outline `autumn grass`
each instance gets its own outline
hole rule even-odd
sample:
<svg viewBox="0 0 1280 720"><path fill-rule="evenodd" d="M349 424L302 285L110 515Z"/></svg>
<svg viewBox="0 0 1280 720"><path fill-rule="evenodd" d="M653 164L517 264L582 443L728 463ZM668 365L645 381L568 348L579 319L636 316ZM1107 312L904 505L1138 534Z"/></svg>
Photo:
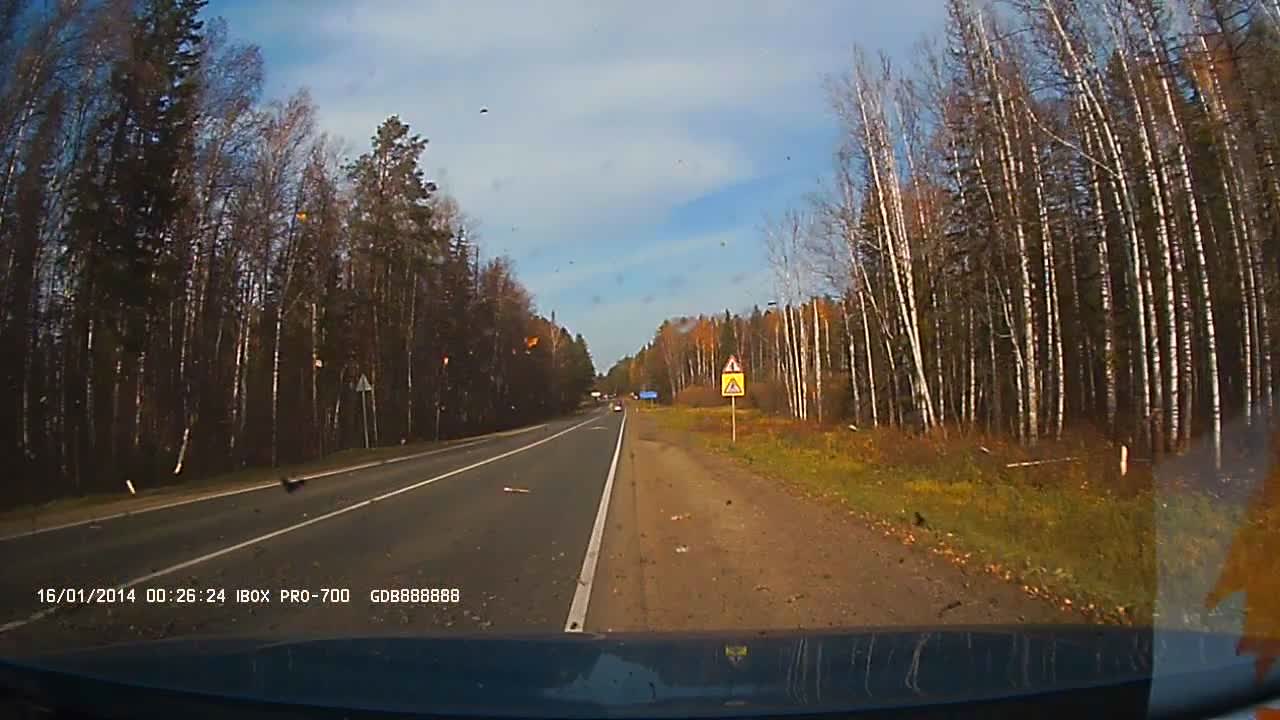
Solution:
<svg viewBox="0 0 1280 720"><path fill-rule="evenodd" d="M1157 553L1155 501L1149 467L1140 466L1121 479L1116 455L1108 445L1087 439L1039 448L1040 457L1075 456L1079 461L1008 469L1006 464L1031 458L1024 450L1008 442L977 438L921 438L890 429L822 428L752 411L738 410L738 443L730 445L728 409L663 408L648 411L661 425L687 434L712 451L730 456L754 471L789 483L811 495L845 505L906 542L923 544L954 562L981 569L1020 583L1029 593L1042 595L1103 621L1151 623L1158 581L1164 585L1164 602L1181 588L1196 589L1210 585L1221 537L1238 519L1238 514L1200 494L1161 495L1161 520L1189 530L1160 537L1163 545ZM1202 603L1202 596L1177 599L1186 604Z"/></svg>

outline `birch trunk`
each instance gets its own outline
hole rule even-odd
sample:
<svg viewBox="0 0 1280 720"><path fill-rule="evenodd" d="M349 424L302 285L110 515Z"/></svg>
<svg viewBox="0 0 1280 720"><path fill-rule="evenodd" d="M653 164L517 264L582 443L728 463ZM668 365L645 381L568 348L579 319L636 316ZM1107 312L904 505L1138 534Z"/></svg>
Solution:
<svg viewBox="0 0 1280 720"><path fill-rule="evenodd" d="M1151 201L1155 219L1155 236L1159 269L1164 279L1162 286L1163 302L1157 305L1165 309L1162 347L1158 346L1155 356L1168 352L1168 359L1153 357L1152 371L1156 389L1165 386L1160 400L1153 396L1153 406L1161 414L1160 423L1153 428L1153 445L1158 449L1175 447L1180 425L1180 364L1173 359L1180 351L1181 304L1175 300L1175 287L1178 283L1172 255L1171 220L1166 207L1166 189L1162 177L1158 148L1153 147L1152 127L1141 95L1135 85L1129 65L1127 48L1121 47L1116 53L1124 80L1131 96L1144 172L1151 194ZM1107 13L1116 42L1123 45L1124 40L1113 16ZM1152 307L1152 321L1148 322L1150 332L1156 333L1160 322ZM1161 365L1167 366L1167 375L1161 375ZM1149 284L1151 274L1149 270L1147 278Z"/></svg>
<svg viewBox="0 0 1280 720"><path fill-rule="evenodd" d="M144 389L147 366L147 351L144 350L138 354L136 364L134 406L134 420L132 446L135 456L140 448L143 420L143 407L145 395Z"/></svg>
<svg viewBox="0 0 1280 720"><path fill-rule="evenodd" d="M794 392L792 388L792 378L788 363L784 355L780 336L783 331L787 332L789 344L789 330L787 330L787 322L785 316L782 323L775 323L775 355L777 367L777 373L783 384L784 393L787 399L788 412L795 417Z"/></svg>
<svg viewBox="0 0 1280 720"><path fill-rule="evenodd" d="M85 346L86 350L85 365L86 369L85 384L85 408L84 421L88 429L87 435L89 448L92 453L96 440L96 412L95 408L96 394L96 343L95 322L91 316L87 323ZM83 459L78 456L75 460L77 471L77 490L80 489L80 473ZM109 437L108 441L113 453L116 446L115 437ZM116 378L120 377L117 371Z"/></svg>
<svg viewBox="0 0 1280 720"><path fill-rule="evenodd" d="M1075 222L1069 221L1065 225L1069 300L1072 311L1070 315L1070 336L1081 339L1080 347L1075 352L1075 360L1071 365L1077 369L1076 383L1079 394L1076 408L1078 412L1092 414L1098 405L1096 385L1093 340L1084 329L1078 268L1080 245ZM1076 193L1071 191L1071 217L1077 217L1079 212ZM1103 324L1107 323L1104 317Z"/></svg>
<svg viewBox="0 0 1280 720"><path fill-rule="evenodd" d="M855 425L861 425L861 404L857 370L857 356L856 349L848 306L848 297L841 299L841 305L844 322L850 375L851 397L853 405L853 417Z"/></svg>
<svg viewBox="0 0 1280 720"><path fill-rule="evenodd" d="M1146 367L1147 359L1151 354L1145 320L1150 297L1142 282L1143 273L1139 270L1140 242L1137 231L1138 226L1126 173L1124 157L1105 106L1099 98L1102 94L1102 82L1091 59L1088 67L1082 59L1095 57L1094 50L1086 45L1082 52L1077 51L1074 40L1066 31L1057 6L1058 0L1041 0L1041 6L1049 20L1067 71L1081 97L1091 129L1099 141L1109 162L1108 171L1111 190L1128 243L1129 259L1126 269L1134 296L1135 329L1138 361L1131 363L1134 376L1134 395L1139 432L1149 436L1149 420L1153 387L1158 385L1158 379L1153 383Z"/></svg>
<svg viewBox="0 0 1280 720"><path fill-rule="evenodd" d="M930 223L926 216L927 196L922 187L915 159L915 148L918 143L914 108L909 115L906 108L914 105L907 93L899 93L896 104L902 128L903 156L907 165L907 176L913 192L918 234L928 241L934 240L937 223ZM922 370L917 379L923 394L916 396L917 412L921 412L925 429L945 421L945 385L943 377L941 344L942 332L941 315L938 311L936 287L931 287L929 299L934 315L934 368L936 392L930 389L924 370L923 345L920 358ZM905 262L905 276L912 316L916 316L914 281L914 266L904 208L898 183L894 183L895 210ZM892 172L891 177L897 177L891 150L886 157L888 167ZM930 273L930 263L925 259L925 272ZM918 334L919 321L917 316L915 320Z"/></svg>
<svg viewBox="0 0 1280 720"><path fill-rule="evenodd" d="M813 314L812 312L814 340L813 346L814 360L814 380L816 417L819 424L823 423L822 373L823 369L821 347L821 334L819 322L819 315L818 300L813 300Z"/></svg>
<svg viewBox="0 0 1280 720"><path fill-rule="evenodd" d="M1014 373L1017 418L1019 418L1017 436L1020 441L1025 440L1031 426L1022 421L1027 416L1026 399L1029 395L1024 386L1027 376L1025 363L1022 354L1022 349L1017 339L1017 334L1014 329L1014 320L1008 296L998 278L997 287L1001 296L1001 305L1004 316L1005 324L1010 334L1010 345L1014 356L1016 373Z"/></svg>
<svg viewBox="0 0 1280 720"><path fill-rule="evenodd" d="M277 308L276 316L274 324L274 335L272 357L271 404L271 467L278 467L278 421L280 350L283 315L283 308Z"/></svg>
<svg viewBox="0 0 1280 720"><path fill-rule="evenodd" d="M798 394L798 402L801 419L809 419L809 400L808 377L809 364L807 335L805 321L803 314L803 305L796 307L796 317L793 321L793 327L798 327L797 350L798 359L797 366L797 379L800 390Z"/></svg>
<svg viewBox="0 0 1280 720"><path fill-rule="evenodd" d="M800 351L796 339L797 333L795 317L791 312L791 305L787 304L782 310L787 320L786 330L787 352L787 373L791 373L791 414L800 419L804 413L804 389L800 387Z"/></svg>
<svg viewBox="0 0 1280 720"><path fill-rule="evenodd" d="M1206 112L1215 122L1217 141L1216 146L1220 164L1220 181L1222 186L1237 282L1241 289L1244 316L1241 326L1242 360L1242 389L1241 398L1246 424L1252 424L1260 367L1255 349L1266 352L1258 346L1259 328L1257 312L1255 279L1251 252L1247 249L1251 244L1248 214L1237 198L1244 199L1243 180L1236 161L1239 145L1234 135L1220 82L1215 56L1208 46L1197 16L1192 12L1200 54L1208 66L1207 83L1201 83L1198 95Z"/></svg>
<svg viewBox="0 0 1280 720"><path fill-rule="evenodd" d="M1251 264L1255 271L1254 299L1255 311L1259 329L1259 343L1260 351L1255 355L1258 359L1258 369L1259 403L1269 414L1273 411L1275 403L1272 354L1271 327L1265 284L1256 276L1258 270L1265 270L1265 263L1259 241L1246 244L1251 254Z"/></svg>
<svg viewBox="0 0 1280 720"><path fill-rule="evenodd" d="M869 100L864 77L860 77L858 85L858 106L861 115L876 204L890 266L889 270L900 316L910 350L917 410L926 429L933 425L932 403L929 396L915 310L910 254L905 245L905 224L902 218L900 197L897 193L896 173L893 169L892 152L884 147L887 143L884 137L884 113L878 102L872 106L874 114L874 128L868 113ZM883 175L880 167L882 159L885 166ZM903 235L899 240L895 229Z"/></svg>
<svg viewBox="0 0 1280 720"><path fill-rule="evenodd" d="M936 401L936 421L940 425L946 422L946 386L944 374L943 351L943 342L944 324L942 320L942 313L938 304L936 291L932 291L931 296L931 301L934 318L934 370L936 391L930 394Z"/></svg>
<svg viewBox="0 0 1280 720"><path fill-rule="evenodd" d="M1036 445L1039 436L1037 339L1033 306L1028 245L1018 203L1021 194L1015 166L1015 160L1010 133L1013 121L1008 108L989 40L979 15L978 27L989 88L995 102L996 117L995 124L999 138L997 150L1011 222L1015 237L1018 263L1021 321L1020 335L1023 345L1018 356L1022 376L1020 384L1026 400L1018 399L1024 414L1020 414L1020 423L1025 426L1025 432L1018 433L1032 446Z"/></svg>
<svg viewBox="0 0 1280 720"><path fill-rule="evenodd" d="M1254 382L1259 366L1254 356L1254 349L1258 328L1256 306L1252 300L1255 295L1254 280L1251 257L1242 246L1241 235L1242 226L1237 223L1232 185L1226 183L1227 177L1225 170L1223 176L1224 186L1228 190L1223 193L1229 219L1228 227L1232 245L1234 265L1238 283L1242 290L1241 304L1244 314L1241 328L1242 344L1242 403L1246 424L1251 424L1254 414L1255 386Z"/></svg>
<svg viewBox="0 0 1280 720"><path fill-rule="evenodd" d="M972 306L968 306L966 314L967 321L966 336L967 340L968 370L964 404L964 420L970 430L976 425L977 388L976 371L976 340ZM948 157L953 179L957 188L962 216L968 216L969 211L967 195L965 191L965 184L960 171L959 153L954 133L947 133L947 139L951 152ZM964 269L967 277L971 271L969 258L966 256L964 260Z"/></svg>
<svg viewBox="0 0 1280 720"><path fill-rule="evenodd" d="M822 318L823 331L823 339L824 366L829 366L833 363L830 346L831 339L830 326L830 309L828 307Z"/></svg>
<svg viewBox="0 0 1280 720"><path fill-rule="evenodd" d="M1058 295L1054 261L1054 251L1047 205L1044 198L1044 183L1039 158L1039 150L1033 142L1031 150L1035 183L1035 194L1038 210L1038 220L1041 232L1041 245L1043 269L1043 286L1048 354L1047 360L1050 368L1051 380L1047 385L1052 402L1050 417L1050 427L1056 439L1060 439L1062 434L1064 407L1063 381L1065 374L1062 354L1061 323L1058 305Z"/></svg>
<svg viewBox="0 0 1280 720"><path fill-rule="evenodd" d="M1102 328L1103 332L1102 367L1108 432L1114 434L1116 430L1117 399L1114 317L1110 271L1111 265L1108 241L1108 224L1105 212L1098 167L1089 162L1090 189L1093 201L1094 221L1097 235L1095 250L1098 266L1098 290L1100 310L1103 316ZM1084 128L1086 147L1094 136L1087 121Z"/></svg>
<svg viewBox="0 0 1280 720"><path fill-rule="evenodd" d="M971 432L976 425L977 395L976 360L977 353L974 314L972 306L967 309L967 381L965 403L965 421L968 428Z"/></svg>
<svg viewBox="0 0 1280 720"><path fill-rule="evenodd" d="M987 328L987 339L991 390L988 405L988 420L987 431L991 433L998 429L1003 432L1001 377L997 363L997 354L995 342L996 330L992 308L992 298L989 274L984 272L984 294L986 302Z"/></svg>
<svg viewBox="0 0 1280 720"><path fill-rule="evenodd" d="M903 427L902 417L900 379L898 375L898 368L890 338L890 335L882 333L881 338L889 369L888 398L886 404L886 412L889 426Z"/></svg>
<svg viewBox="0 0 1280 720"><path fill-rule="evenodd" d="M235 389L234 393L236 400L235 429L230 440L233 451L245 435L248 412L248 378L251 359L252 308L250 304L252 289L246 286L243 296L238 343L240 347L237 353L235 372Z"/></svg>
<svg viewBox="0 0 1280 720"><path fill-rule="evenodd" d="M1164 409L1162 373L1161 368L1163 352L1158 341L1154 343L1155 349L1146 356L1149 381L1151 417L1146 418L1153 452L1160 453L1164 450L1163 419L1162 414ZM1154 297L1150 267L1149 249L1146 243L1142 243L1138 249L1138 257L1137 261L1139 278L1142 283L1142 292L1148 298ZM1158 334L1158 322L1154 302L1149 302L1145 304L1146 316L1141 320L1145 323L1148 336L1154 339Z"/></svg>
<svg viewBox="0 0 1280 720"><path fill-rule="evenodd" d="M411 279L408 323L405 333L406 381L406 438L414 438L415 434L413 409L415 400L414 387L414 345L416 314L417 282Z"/></svg>
<svg viewBox="0 0 1280 720"><path fill-rule="evenodd" d="M318 377L321 363L318 352L318 310L317 303L313 301L310 308L310 330L311 366L310 374L309 403L311 411L311 424L319 446L317 449L320 455L324 455L326 451L325 434L325 427L320 414L318 387Z"/></svg>
<svg viewBox="0 0 1280 720"><path fill-rule="evenodd" d="M1157 70L1168 119L1173 128L1175 158L1189 215L1188 223L1191 251L1198 271L1201 315L1203 323L1208 385L1209 386L1211 435L1214 448L1215 469L1221 469L1221 411L1215 322L1208 268L1206 262L1200 226L1199 199L1195 191L1185 146L1190 142L1173 99L1173 92L1166 72ZM1184 401L1183 424L1178 440L1181 448L1189 447L1191 438L1190 375L1192 369L1191 344L1188 330L1184 339L1182 372L1185 385L1182 390ZM1169 67L1169 57L1163 42L1157 43L1153 8L1152 14L1144 16L1150 21L1143 24L1149 48L1163 67ZM1180 297L1180 305L1189 316L1191 311L1189 297L1184 284Z"/></svg>
<svg viewBox="0 0 1280 720"><path fill-rule="evenodd" d="M879 424L878 408L876 393L876 384L872 354L872 348L865 304L865 290L859 288L859 304L866 359L869 401L870 406L872 426L877 428Z"/></svg>

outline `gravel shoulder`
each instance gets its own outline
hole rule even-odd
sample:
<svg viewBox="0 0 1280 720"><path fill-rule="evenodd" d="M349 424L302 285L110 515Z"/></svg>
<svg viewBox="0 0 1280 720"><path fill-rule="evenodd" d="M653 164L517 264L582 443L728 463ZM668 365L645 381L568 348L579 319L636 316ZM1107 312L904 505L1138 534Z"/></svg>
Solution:
<svg viewBox="0 0 1280 720"><path fill-rule="evenodd" d="M993 576L973 572L882 534L845 509L805 497L788 486L757 476L730 460L696 448L686 435L662 428L643 413L630 413L586 626L588 631L768 630L867 627L1086 622Z"/></svg>

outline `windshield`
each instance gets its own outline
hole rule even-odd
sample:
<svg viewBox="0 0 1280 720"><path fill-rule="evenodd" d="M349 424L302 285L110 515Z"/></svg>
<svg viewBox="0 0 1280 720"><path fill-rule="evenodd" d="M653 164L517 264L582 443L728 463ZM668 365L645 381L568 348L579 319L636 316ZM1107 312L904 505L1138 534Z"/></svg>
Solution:
<svg viewBox="0 0 1280 720"><path fill-rule="evenodd" d="M1277 0L915 0L789 4L250 2L239 0L0 1L0 518L0 658L21 660L150 641L490 638L722 633L1071 626L1210 631L1233 638L1231 653L1269 676L1280 636L1280 14Z"/></svg>

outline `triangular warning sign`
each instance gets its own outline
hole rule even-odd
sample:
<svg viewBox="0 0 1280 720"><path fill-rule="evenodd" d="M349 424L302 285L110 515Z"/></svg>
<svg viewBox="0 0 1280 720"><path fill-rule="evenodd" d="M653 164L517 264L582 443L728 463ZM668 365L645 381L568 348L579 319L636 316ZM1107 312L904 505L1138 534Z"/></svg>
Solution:
<svg viewBox="0 0 1280 720"><path fill-rule="evenodd" d="M742 368L736 356L731 355L728 359L722 373L738 373L743 372Z"/></svg>
<svg viewBox="0 0 1280 720"><path fill-rule="evenodd" d="M372 391L372 387L366 376L362 374L355 388L355 392L362 393Z"/></svg>
<svg viewBox="0 0 1280 720"><path fill-rule="evenodd" d="M742 394L742 390L736 379L729 379L726 384L724 390L724 395L738 395Z"/></svg>

